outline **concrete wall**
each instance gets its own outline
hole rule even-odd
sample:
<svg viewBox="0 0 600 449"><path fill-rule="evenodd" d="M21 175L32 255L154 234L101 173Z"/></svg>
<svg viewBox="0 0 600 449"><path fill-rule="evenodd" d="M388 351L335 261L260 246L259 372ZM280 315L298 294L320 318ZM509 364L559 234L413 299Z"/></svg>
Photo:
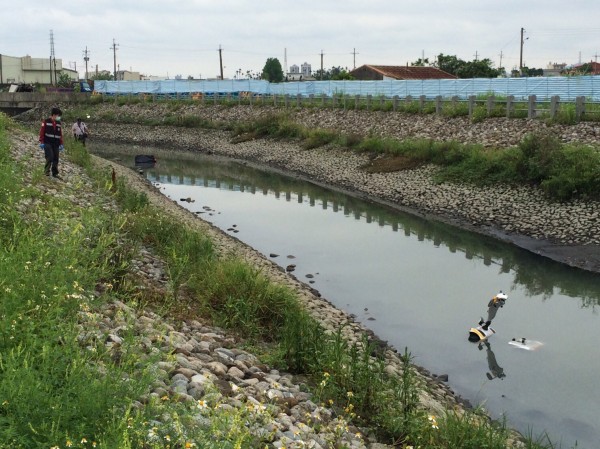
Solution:
<svg viewBox="0 0 600 449"><path fill-rule="evenodd" d="M4 92L0 92L0 109L28 109L40 106L42 107L46 105L50 109L53 105L61 103L86 101L89 97L90 93L77 93L73 92L63 93L49 93L27 92L18 92L12 93Z"/></svg>

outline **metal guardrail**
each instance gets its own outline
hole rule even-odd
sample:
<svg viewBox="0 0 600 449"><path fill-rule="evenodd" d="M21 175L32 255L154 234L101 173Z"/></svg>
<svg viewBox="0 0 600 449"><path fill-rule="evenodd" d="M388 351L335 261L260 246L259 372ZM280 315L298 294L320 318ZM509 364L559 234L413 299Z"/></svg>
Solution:
<svg viewBox="0 0 600 449"><path fill-rule="evenodd" d="M216 92L180 92L169 94L164 93L116 94L97 94L105 101L143 101L152 102L173 100L196 102L200 104L234 104L255 106L266 105L285 108L296 107L320 107L324 108L402 111L425 113L435 113L441 115L468 115L471 119L475 115L487 117L498 116L527 118L532 119L542 117L555 118L567 108L577 122L586 119L600 119L600 102L591 102L583 96L576 97L575 101L562 102L558 95L552 96L549 101L538 101L537 95L530 95L526 101L519 101L512 95L505 98L500 98L492 95L485 97L470 96L466 99L456 96L449 98L438 96L430 100L424 95L417 97L408 96L403 98L396 96L391 97L366 95L336 95L332 96L322 95L294 95L260 94L249 92L220 93Z"/></svg>
<svg viewBox="0 0 600 449"><path fill-rule="evenodd" d="M249 91L226 92L133 93L102 94L95 91L92 95L84 93L32 93L28 92L10 93L0 93L0 108L29 108L58 103L81 103L98 98L102 101L155 101L172 100L196 102L203 104L225 104L270 105L283 108L298 107L318 107L329 108L400 111L422 113L432 113L451 116L467 115L471 118L499 117L497 116L529 118L547 117L553 119L562 114L570 114L569 121L600 120L600 102L594 102L583 96L576 97L574 101L562 101L558 95L551 96L549 100L539 101L536 95L530 95L525 102L510 95L504 98L491 95L486 97L470 95L467 99L456 95L446 99L439 95L432 99L425 95L401 97L397 95L390 97L382 95L358 95L338 94L331 96L324 94L317 95L261 94Z"/></svg>

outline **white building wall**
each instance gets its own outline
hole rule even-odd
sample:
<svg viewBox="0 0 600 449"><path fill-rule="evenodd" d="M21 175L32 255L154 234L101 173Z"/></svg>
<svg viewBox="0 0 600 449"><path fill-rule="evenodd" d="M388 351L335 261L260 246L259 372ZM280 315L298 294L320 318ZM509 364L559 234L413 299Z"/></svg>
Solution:
<svg viewBox="0 0 600 449"><path fill-rule="evenodd" d="M303 75L306 76L310 76L312 72L311 67L311 65L306 62L302 64L301 69Z"/></svg>
<svg viewBox="0 0 600 449"><path fill-rule="evenodd" d="M0 55L0 68L1 76L0 83L8 84L13 83L17 84L21 83L30 84L49 84L54 80L54 76L49 58L32 58L31 56L19 57ZM56 58L56 71L59 78L62 73L67 73L72 80L78 80L78 73L70 69L63 69L62 60Z"/></svg>

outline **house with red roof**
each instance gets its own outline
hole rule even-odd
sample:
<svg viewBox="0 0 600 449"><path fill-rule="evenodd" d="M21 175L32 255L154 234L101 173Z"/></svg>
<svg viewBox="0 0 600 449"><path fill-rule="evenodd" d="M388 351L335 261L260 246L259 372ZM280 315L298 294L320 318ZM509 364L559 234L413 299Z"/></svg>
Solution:
<svg viewBox="0 0 600 449"><path fill-rule="evenodd" d="M422 66L398 66L376 65L364 65L351 71L350 74L357 80L417 80L440 79L457 79L457 76L451 74L434 67Z"/></svg>

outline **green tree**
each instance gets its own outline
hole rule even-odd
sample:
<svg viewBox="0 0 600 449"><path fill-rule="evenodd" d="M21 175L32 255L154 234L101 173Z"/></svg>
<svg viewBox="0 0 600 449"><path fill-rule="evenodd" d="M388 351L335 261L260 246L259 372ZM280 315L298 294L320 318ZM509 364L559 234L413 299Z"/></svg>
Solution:
<svg viewBox="0 0 600 449"><path fill-rule="evenodd" d="M524 77L530 77L543 76L543 69L524 67L523 66L522 71Z"/></svg>
<svg viewBox="0 0 600 449"><path fill-rule="evenodd" d="M106 71L102 71L104 72L99 72L90 76L90 79L95 80L107 80L111 81L114 80L114 76L110 73Z"/></svg>
<svg viewBox="0 0 600 449"><path fill-rule="evenodd" d="M263 69L262 73L261 78L266 80L270 82L278 83L283 81L284 77L282 67L280 61L276 58L268 58Z"/></svg>
<svg viewBox="0 0 600 449"><path fill-rule="evenodd" d="M481 60L465 61L455 56L439 54L436 62L434 66L446 72L454 75L460 78L493 78L497 77L503 73L503 70L492 68L493 64L491 60L486 58Z"/></svg>
<svg viewBox="0 0 600 449"><path fill-rule="evenodd" d="M582 75L589 75L593 73L593 67L591 63L585 63L579 68L578 72Z"/></svg>
<svg viewBox="0 0 600 449"><path fill-rule="evenodd" d="M315 78L319 80L351 80L355 79L349 72L347 68L343 68L339 66L337 67L333 66L331 69L325 70L321 73L320 69L315 72Z"/></svg>
<svg viewBox="0 0 600 449"><path fill-rule="evenodd" d="M69 88L71 87L73 82L68 73L61 73L58 78L57 85L59 87L65 88Z"/></svg>
<svg viewBox="0 0 600 449"><path fill-rule="evenodd" d="M429 60L428 58L422 59L420 58L416 61L411 63L411 66L415 66L420 67L429 66L430 64Z"/></svg>
<svg viewBox="0 0 600 449"><path fill-rule="evenodd" d="M494 78L498 77L501 73L501 71L492 67L493 64L492 61L486 58L481 60L475 60L470 62L466 62L458 71L457 76L460 78Z"/></svg>
<svg viewBox="0 0 600 449"><path fill-rule="evenodd" d="M464 60L460 59L455 56L445 55L440 53L438 56L434 66L450 74L458 76L458 71L466 64Z"/></svg>

